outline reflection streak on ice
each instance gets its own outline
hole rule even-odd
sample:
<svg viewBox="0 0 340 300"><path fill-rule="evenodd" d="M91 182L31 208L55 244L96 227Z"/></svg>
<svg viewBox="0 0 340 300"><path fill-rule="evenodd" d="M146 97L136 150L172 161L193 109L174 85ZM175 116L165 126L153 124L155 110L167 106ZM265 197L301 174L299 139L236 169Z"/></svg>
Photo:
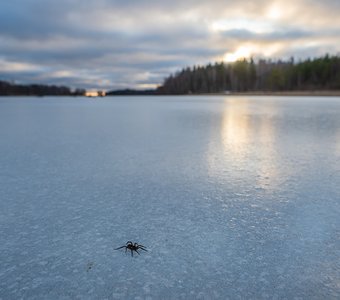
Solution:
<svg viewBox="0 0 340 300"><path fill-rule="evenodd" d="M239 170L254 170L254 178L259 188L264 188L273 187L280 182L278 180L280 174L277 166L279 158L277 154L276 144L275 137L276 139L275 125L273 122L277 110L274 104L268 103L265 108L258 108L258 112L254 115L246 99L235 99L225 100L221 121L220 132L220 139L215 138L216 132L213 132L207 155L207 161L209 168L209 173L220 177L221 174L216 174L216 171L224 171L229 169L230 165L235 165ZM236 177L239 172L235 172Z"/></svg>
<svg viewBox="0 0 340 300"><path fill-rule="evenodd" d="M247 107L248 103L241 100L233 100L229 102L226 101L224 110L222 118L221 131L221 136L225 154L227 156L231 156L231 159L238 161L241 165L244 160L246 153L250 143L251 133L250 128L248 111Z"/></svg>

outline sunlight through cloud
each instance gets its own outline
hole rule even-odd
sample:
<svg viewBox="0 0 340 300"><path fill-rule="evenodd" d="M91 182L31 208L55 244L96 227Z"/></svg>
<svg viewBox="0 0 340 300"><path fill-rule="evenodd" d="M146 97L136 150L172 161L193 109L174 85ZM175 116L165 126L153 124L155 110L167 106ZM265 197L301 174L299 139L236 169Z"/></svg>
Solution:
<svg viewBox="0 0 340 300"><path fill-rule="evenodd" d="M266 16L270 19L276 20L281 18L282 16L283 11L280 7L275 4L273 5L268 8Z"/></svg>
<svg viewBox="0 0 340 300"><path fill-rule="evenodd" d="M224 55L223 60L223 61L228 63L237 61L238 60L250 58L252 53L251 54L251 50L248 47L244 46L242 46L239 48L234 52L229 52Z"/></svg>

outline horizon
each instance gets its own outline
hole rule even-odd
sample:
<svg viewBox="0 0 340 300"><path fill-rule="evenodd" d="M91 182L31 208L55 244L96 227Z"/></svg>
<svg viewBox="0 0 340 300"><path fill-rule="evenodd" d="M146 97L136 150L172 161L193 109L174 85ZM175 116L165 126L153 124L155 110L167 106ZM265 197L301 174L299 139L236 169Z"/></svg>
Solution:
<svg viewBox="0 0 340 300"><path fill-rule="evenodd" d="M14 0L9 3L0 3L0 38L2 45L0 53L0 80L16 82L22 84L31 84L62 85L89 90L116 90L129 88L139 90L152 89L163 83L164 78L186 67L224 61L228 63L242 58L271 59L281 59L286 60L293 56L295 60L331 55L338 55L340 51L340 20L336 19L340 11L340 2L333 0L328 0L320 3L315 0L291 1L251 1L243 0L236 3L229 1L193 1L165 3L154 1L115 1L101 0L71 1L62 0L57 3L47 0L28 0L23 3L19 0Z"/></svg>
<svg viewBox="0 0 340 300"><path fill-rule="evenodd" d="M245 57L240 57L232 61L228 61L224 60L212 62L208 62L204 65L200 65L184 66L174 72L169 74L165 77L163 81L164 81L170 77L176 77L178 73L188 70L192 71L196 68L205 68L211 65L220 64L224 64L226 67L231 66L235 63L243 61L250 63L253 61L255 65L258 65L261 61L270 64L274 64L280 63L297 65L309 61L314 61L328 57L331 58L337 57L340 58L340 54L332 55L326 52L324 55L316 57L307 57L303 59L298 60L293 57L288 58L284 59L278 58L267 58ZM99 93L104 93L128 91L137 92L156 91L164 85L164 82L162 82L154 87L146 88L135 88L127 86L128 87L118 88L114 89L114 88L103 89L99 88L90 88L72 87L65 85L57 85L52 82L47 84L43 84L43 86L49 86L64 87L69 88L71 92L75 92L78 90L84 90L86 95L86 96L90 96L99 95ZM12 80L11 82L0 79L0 81L6 82L10 84L27 86L32 85L38 85L34 82L29 82L23 83ZM263 92L267 92L264 89Z"/></svg>

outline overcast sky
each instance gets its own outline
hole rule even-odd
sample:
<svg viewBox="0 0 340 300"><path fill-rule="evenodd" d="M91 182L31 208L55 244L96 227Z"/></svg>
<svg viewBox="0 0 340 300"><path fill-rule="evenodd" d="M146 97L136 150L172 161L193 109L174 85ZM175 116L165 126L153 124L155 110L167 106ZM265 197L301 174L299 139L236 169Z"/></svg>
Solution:
<svg viewBox="0 0 340 300"><path fill-rule="evenodd" d="M4 0L0 4L0 80L14 80L21 83L37 83L65 85L72 87L115 89L130 87L135 88L152 88L161 83L166 76L184 67L218 61L232 61L243 56L247 57L288 58L292 55L296 58L316 57L327 53L340 54L340 0L279 0L275 1L255 0L226 0L222 1L178 0L165 1L145 0Z"/></svg>

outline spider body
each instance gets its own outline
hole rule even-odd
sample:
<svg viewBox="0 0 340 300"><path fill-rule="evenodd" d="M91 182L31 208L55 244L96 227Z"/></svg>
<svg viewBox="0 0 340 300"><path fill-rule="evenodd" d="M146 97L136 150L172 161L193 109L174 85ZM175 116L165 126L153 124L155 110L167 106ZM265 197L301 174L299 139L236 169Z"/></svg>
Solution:
<svg viewBox="0 0 340 300"><path fill-rule="evenodd" d="M118 250L124 248L126 253L128 249L129 250L131 251L131 256L133 256L133 252L135 251L136 253L140 255L141 254L137 251L140 249L144 251L149 251L145 249L146 247L137 243L133 243L130 241L129 240L126 244L126 245L119 247L113 250Z"/></svg>

